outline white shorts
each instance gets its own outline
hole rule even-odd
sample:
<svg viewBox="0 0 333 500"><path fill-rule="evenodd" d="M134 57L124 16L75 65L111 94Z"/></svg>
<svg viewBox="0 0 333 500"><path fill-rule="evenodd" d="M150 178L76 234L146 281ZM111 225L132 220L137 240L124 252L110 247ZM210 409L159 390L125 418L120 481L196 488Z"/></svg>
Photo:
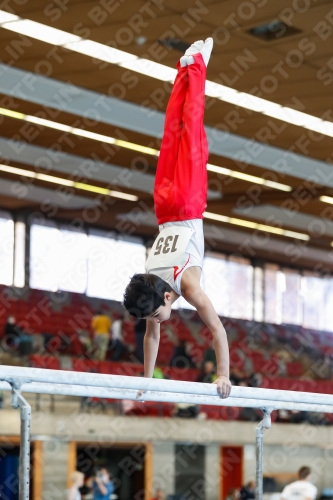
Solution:
<svg viewBox="0 0 333 500"><path fill-rule="evenodd" d="M192 236L188 244L185 252L189 258L186 264L179 273L180 274L175 275L175 271L173 267L165 268L151 269L149 272L158 276L169 284L174 291L179 295L182 295L181 290L181 279L184 271L191 267L200 267L202 270L204 255L204 244L203 223L203 219L189 219L189 220L169 222L159 225L159 229L161 230L167 227L174 226L183 226L191 228L195 231Z"/></svg>

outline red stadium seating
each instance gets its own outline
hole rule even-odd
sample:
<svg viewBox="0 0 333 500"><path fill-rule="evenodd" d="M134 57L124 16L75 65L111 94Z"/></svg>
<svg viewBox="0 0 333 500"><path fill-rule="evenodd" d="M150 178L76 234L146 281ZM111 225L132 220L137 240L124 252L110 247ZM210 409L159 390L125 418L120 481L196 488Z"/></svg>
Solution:
<svg viewBox="0 0 333 500"><path fill-rule="evenodd" d="M60 369L60 363L59 358L51 356L39 355L31 355L30 358L30 363L32 367L37 368L51 369L55 370Z"/></svg>
<svg viewBox="0 0 333 500"><path fill-rule="evenodd" d="M221 318L230 339L230 360L231 368L241 371L253 368L254 372L260 373L263 377L262 387L290 390L333 394L333 383L325 380L310 380L308 375L319 378L320 373L314 370L305 372L307 365L296 353L305 351L314 358L313 367L318 358L322 359L323 355L333 360L333 333L316 331L295 326L269 325L229 318ZM0 294L8 291L9 297L0 304L0 336L2 336L6 319L11 313L15 316L18 324L28 333L48 333L52 336L47 342L45 355L37 354L30 356L30 364L34 367L52 369L60 369L60 357L64 354L71 357L73 370L78 371L133 376L142 376L143 365L126 362L97 361L90 359L79 338L79 330L86 330L93 337L90 325L94 309L90 299L79 294L66 294L64 304L52 302L49 294L36 290L27 291L23 299L9 295L14 292L0 286ZM212 335L203 324L196 313L191 320L184 320L178 312L173 312L169 322L161 325L161 335L157 363L167 378L178 380L196 381L199 373L197 369L178 369L169 367L175 344L175 337L187 341L190 354L198 367L202 363L206 349L212 346ZM123 325L124 343L135 347L134 322L127 319ZM238 418L234 415L230 416L230 409L215 407L204 407L209 418ZM279 361L277 352L284 349L289 355L289 359L295 359L285 363ZM112 314L112 308L120 306L109 302L98 306ZM156 410L156 405L148 405L150 414L161 414L161 409ZM130 414L143 414L142 404ZM168 407L163 407L163 416L172 410ZM191 331L191 321L195 323L196 333ZM275 342L278 347L274 353Z"/></svg>

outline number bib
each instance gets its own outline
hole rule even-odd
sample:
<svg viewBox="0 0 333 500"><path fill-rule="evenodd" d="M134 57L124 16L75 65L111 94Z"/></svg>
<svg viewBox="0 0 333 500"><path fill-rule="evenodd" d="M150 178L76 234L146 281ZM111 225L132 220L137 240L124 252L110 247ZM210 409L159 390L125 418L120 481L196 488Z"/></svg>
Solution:
<svg viewBox="0 0 333 500"><path fill-rule="evenodd" d="M146 271L148 272L153 269L177 266L181 267L185 264L187 256L185 254L186 249L191 237L195 231L188 227L176 226L170 226L161 231L155 240L146 263Z"/></svg>

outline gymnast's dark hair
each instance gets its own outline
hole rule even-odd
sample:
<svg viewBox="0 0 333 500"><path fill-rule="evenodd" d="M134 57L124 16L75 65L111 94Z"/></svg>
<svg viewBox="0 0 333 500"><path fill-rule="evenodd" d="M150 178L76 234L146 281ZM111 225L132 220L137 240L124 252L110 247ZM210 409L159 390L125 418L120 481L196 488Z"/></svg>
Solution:
<svg viewBox="0 0 333 500"><path fill-rule="evenodd" d="M164 293L172 291L170 285L158 276L153 274L134 274L125 290L123 304L129 313L137 318L141 318L149 316L157 310L161 306L165 305Z"/></svg>

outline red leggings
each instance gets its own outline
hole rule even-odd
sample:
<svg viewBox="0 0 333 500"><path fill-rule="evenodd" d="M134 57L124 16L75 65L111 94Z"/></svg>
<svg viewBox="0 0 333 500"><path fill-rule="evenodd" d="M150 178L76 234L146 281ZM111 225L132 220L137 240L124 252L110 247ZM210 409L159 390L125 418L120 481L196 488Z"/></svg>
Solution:
<svg viewBox="0 0 333 500"><path fill-rule="evenodd" d="M198 218L203 218L203 213L206 207L207 191L207 173L208 147L206 135L203 124L205 96L206 67L202 58L201 54L195 54L193 64L183 67L177 64L178 73L176 77L166 112L164 131L158 163L155 182L154 195L155 213L159 224L172 221L177 221Z"/></svg>

